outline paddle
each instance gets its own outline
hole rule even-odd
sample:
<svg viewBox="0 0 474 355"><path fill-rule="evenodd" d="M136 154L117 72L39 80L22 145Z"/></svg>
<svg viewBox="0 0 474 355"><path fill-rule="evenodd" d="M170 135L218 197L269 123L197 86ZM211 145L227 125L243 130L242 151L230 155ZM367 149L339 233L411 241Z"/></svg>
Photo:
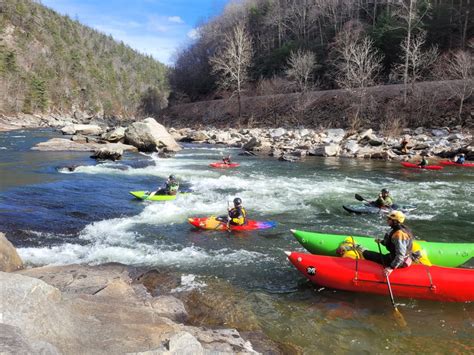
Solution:
<svg viewBox="0 0 474 355"><path fill-rule="evenodd" d="M385 211L385 207L375 206L374 202L368 200L364 198L360 195L359 194L355 194L355 199L362 202L367 202L370 206L379 208L379 212L380 214L383 208Z"/></svg>
<svg viewBox="0 0 474 355"><path fill-rule="evenodd" d="M399 311L397 306L395 302L388 274L386 277L387 283L388 288L391 301L392 304L394 308L394 316L397 323L400 326L404 328L407 327L407 323L404 318L400 311ZM378 247L383 267L385 268L383 256L380 245L381 244L377 242Z"/></svg>

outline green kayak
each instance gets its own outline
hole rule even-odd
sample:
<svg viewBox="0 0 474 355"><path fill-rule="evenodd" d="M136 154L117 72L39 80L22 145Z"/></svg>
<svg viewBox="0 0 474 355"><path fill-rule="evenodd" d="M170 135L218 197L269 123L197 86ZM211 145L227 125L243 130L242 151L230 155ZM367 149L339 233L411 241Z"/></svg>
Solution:
<svg viewBox="0 0 474 355"><path fill-rule="evenodd" d="M170 201L174 200L179 196L188 195L191 193L189 192L179 192L178 195L155 195L150 198L148 197L149 193L148 191L130 191L130 195L131 194L135 197L142 200L159 201Z"/></svg>
<svg viewBox="0 0 474 355"><path fill-rule="evenodd" d="M474 243L449 243L437 242L417 241L421 248L425 250L430 261L435 265L449 267L457 267L469 261L474 255ZM316 254L332 256L336 255L336 250L348 235L330 234L314 232L310 232L297 230L291 230L291 231L300 244L311 253ZM378 252L377 244L372 237L366 237L354 235L355 243L360 245L368 250ZM383 253L388 251L381 245Z"/></svg>

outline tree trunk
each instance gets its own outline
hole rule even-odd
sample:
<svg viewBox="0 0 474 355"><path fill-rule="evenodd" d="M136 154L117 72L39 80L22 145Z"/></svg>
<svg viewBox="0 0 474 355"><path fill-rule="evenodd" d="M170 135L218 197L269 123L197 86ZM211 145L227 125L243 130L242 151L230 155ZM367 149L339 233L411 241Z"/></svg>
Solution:
<svg viewBox="0 0 474 355"><path fill-rule="evenodd" d="M405 55L404 81L404 85L403 102L405 105L407 102L408 78L409 55L409 51L411 43L412 21L413 1L415 0L410 0L409 10L408 17L407 41L406 47L407 49Z"/></svg>
<svg viewBox="0 0 474 355"><path fill-rule="evenodd" d="M240 89L237 93L238 105L238 117L240 120L241 116L241 98Z"/></svg>

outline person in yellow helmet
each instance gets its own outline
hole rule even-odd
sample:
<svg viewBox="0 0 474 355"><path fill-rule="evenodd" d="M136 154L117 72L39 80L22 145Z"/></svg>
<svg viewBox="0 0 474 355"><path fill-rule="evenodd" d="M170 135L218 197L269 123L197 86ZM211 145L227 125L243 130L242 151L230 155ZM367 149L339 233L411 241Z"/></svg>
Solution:
<svg viewBox="0 0 474 355"><path fill-rule="evenodd" d="M392 229L386 234L383 239L376 239L376 242L385 246L390 253L382 255L380 253L366 250L363 253L364 258L381 264L385 266L384 272L387 277L393 270L399 268L409 267L413 261L412 253L414 236L411 230L403 224L405 220L405 215L399 211L393 211L387 215L387 223Z"/></svg>

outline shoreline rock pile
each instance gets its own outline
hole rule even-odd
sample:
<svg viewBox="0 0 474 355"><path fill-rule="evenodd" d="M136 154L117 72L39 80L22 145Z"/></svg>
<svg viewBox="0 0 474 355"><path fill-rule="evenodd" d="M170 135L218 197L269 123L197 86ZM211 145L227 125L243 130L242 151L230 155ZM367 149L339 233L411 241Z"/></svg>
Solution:
<svg viewBox="0 0 474 355"><path fill-rule="evenodd" d="M369 129L353 132L342 129L335 129L317 130L304 128L296 129L274 128L264 129L259 128L251 129L230 129L225 131L213 128L200 130L171 128L169 131L176 141L213 144L221 144L241 148L251 154L269 155L284 160L297 160L306 156L336 157L393 160L406 160L423 155L450 158L460 153L465 153L468 160L474 159L474 147L471 133L462 131L461 127L428 129L420 127L414 130L406 129L397 137L388 137ZM403 138L408 142L405 153L400 144Z"/></svg>

